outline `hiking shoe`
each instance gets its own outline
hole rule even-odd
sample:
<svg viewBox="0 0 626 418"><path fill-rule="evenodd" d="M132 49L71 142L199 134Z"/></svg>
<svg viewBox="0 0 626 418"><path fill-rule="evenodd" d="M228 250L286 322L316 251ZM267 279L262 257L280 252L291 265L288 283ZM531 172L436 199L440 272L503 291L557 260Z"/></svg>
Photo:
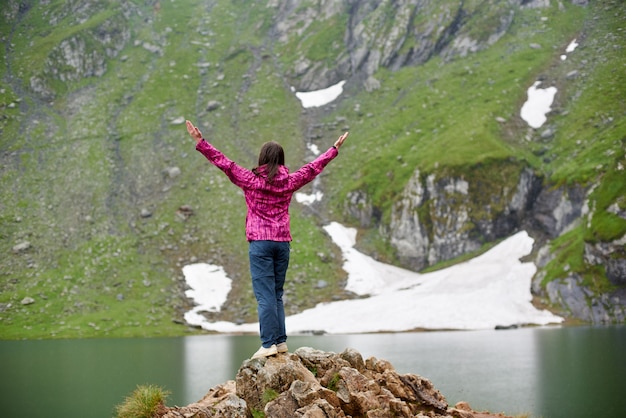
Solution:
<svg viewBox="0 0 626 418"><path fill-rule="evenodd" d="M280 353L284 353L288 352L288 347L286 343L287 342L282 342L277 345L277 352Z"/></svg>
<svg viewBox="0 0 626 418"><path fill-rule="evenodd" d="M264 348L262 345L259 349L251 358L254 359L266 357L276 355L277 353L277 348L275 344L268 348Z"/></svg>

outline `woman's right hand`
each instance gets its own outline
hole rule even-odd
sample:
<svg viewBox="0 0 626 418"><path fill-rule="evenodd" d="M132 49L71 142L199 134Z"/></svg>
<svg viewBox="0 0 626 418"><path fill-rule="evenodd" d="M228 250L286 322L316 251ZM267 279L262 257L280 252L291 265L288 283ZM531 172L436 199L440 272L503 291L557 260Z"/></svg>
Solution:
<svg viewBox="0 0 626 418"><path fill-rule="evenodd" d="M186 120L186 124L187 130L190 135L198 144L203 138L202 134L199 129L195 126L188 120Z"/></svg>

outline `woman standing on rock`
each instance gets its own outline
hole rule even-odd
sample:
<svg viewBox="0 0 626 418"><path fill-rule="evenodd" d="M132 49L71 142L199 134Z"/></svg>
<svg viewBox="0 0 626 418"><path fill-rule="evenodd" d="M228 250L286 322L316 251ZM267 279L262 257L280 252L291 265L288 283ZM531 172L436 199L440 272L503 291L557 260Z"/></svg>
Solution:
<svg viewBox="0 0 626 418"><path fill-rule="evenodd" d="M267 142L261 148L257 167L251 170L242 167L230 160L204 139L199 129L187 120L186 124L188 132L196 142L196 149L200 152L214 165L224 172L231 182L243 190L247 207L246 226L246 237L249 242L249 258L253 289L258 305L258 313L262 346L251 358L265 357L288 351L283 300L283 288L289 261L291 235L288 209L293 193L311 181L322 172L326 165L338 155L338 151L348 135L348 131L340 136L331 148L314 160L292 173L284 166L284 150L277 142Z"/></svg>

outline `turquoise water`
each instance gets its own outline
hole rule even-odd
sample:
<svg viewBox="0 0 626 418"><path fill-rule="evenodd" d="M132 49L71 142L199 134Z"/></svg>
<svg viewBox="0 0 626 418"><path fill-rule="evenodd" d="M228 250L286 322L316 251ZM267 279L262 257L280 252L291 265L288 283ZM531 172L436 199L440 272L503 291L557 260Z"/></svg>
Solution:
<svg viewBox="0 0 626 418"><path fill-rule="evenodd" d="M474 409L547 418L570 417L626 417L626 327L573 327L535 328L499 331L469 331L313 336L293 336L288 341L291 352L301 346L309 346L327 351L340 352L349 347L358 350L365 358L373 356L389 360L399 372L418 374L431 380L452 405L461 400L467 401ZM0 341L0 410L2 416L36 417L112 417L116 406L140 384L156 384L170 391L167 405L184 405L200 399L211 387L234 378L241 363L259 347L259 339L254 336L208 335L176 338L15 341Z"/></svg>

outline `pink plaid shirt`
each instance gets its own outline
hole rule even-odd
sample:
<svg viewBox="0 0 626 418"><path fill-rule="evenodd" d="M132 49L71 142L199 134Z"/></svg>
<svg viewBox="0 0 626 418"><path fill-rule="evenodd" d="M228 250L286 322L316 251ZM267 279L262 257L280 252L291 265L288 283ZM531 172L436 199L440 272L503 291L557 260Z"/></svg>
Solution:
<svg viewBox="0 0 626 418"><path fill-rule="evenodd" d="M246 237L248 241L258 240L291 241L290 226L290 221L288 209L294 192L313 180L316 176L320 174L328 163L338 155L337 149L333 146L313 161L291 174L286 166L281 166L278 172L271 183L267 181L263 173L263 167L259 168L260 175L255 174L250 170L237 165L204 139L197 144L196 149L204 155L210 162L223 171L232 182L243 190L247 206L246 227Z"/></svg>

